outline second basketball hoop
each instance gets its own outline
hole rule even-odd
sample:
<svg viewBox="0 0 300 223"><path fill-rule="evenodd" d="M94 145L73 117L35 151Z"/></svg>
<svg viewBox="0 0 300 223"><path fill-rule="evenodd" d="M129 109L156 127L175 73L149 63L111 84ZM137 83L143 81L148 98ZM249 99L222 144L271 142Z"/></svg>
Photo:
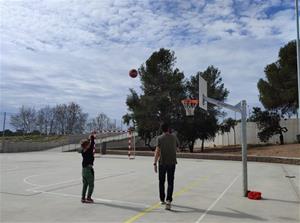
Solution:
<svg viewBox="0 0 300 223"><path fill-rule="evenodd" d="M194 113L195 109L197 106L199 102L197 99L185 99L181 101L184 107L186 112L186 116L194 116Z"/></svg>

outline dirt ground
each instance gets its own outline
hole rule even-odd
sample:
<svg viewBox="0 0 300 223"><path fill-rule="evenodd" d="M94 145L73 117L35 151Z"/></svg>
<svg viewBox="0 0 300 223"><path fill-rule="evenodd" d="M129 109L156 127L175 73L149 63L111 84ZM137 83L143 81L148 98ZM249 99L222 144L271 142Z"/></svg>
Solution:
<svg viewBox="0 0 300 223"><path fill-rule="evenodd" d="M289 144L285 145L276 145L266 146L252 147L248 148L248 155L265 156L287 157L300 158L300 144ZM230 148L223 148L218 151L215 151L219 149L214 149L213 153L217 153L236 154L241 154L241 152L240 148L234 148L238 151L233 151L235 149Z"/></svg>

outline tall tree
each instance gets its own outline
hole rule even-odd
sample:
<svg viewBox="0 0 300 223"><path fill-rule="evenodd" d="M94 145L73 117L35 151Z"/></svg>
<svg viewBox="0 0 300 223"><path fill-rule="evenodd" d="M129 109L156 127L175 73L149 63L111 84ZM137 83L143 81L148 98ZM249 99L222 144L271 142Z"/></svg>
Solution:
<svg viewBox="0 0 300 223"><path fill-rule="evenodd" d="M194 142L198 139L202 140L201 151L205 150L204 149L204 144L205 140L209 140L214 138L218 130L218 122L217 117L222 115L218 107L212 104L208 104L208 111L206 112L202 111L199 107L196 107L194 116L190 122L188 128L192 131L185 131L186 127L182 128L180 134L183 139L189 139L189 143L188 141L190 151L193 152ZM207 96L218 100L223 101L228 97L229 92L224 86L222 82L221 73L219 69L213 66L209 66L205 71L199 72L195 75L191 76L186 86L189 98L198 98L199 90L199 75L207 81Z"/></svg>
<svg viewBox="0 0 300 223"><path fill-rule="evenodd" d="M127 124L132 123L136 125L139 134L145 141L146 145L150 147L150 141L157 133L161 122L176 123L179 117L182 117L183 111L182 105L179 102L185 97L184 88L184 74L175 67L176 60L174 52L167 49L161 49L158 51L153 53L150 57L139 69L141 81L141 86L142 94L138 95L132 88L126 102L128 107L129 113L124 116L123 119Z"/></svg>
<svg viewBox="0 0 300 223"><path fill-rule="evenodd" d="M81 108L80 105L73 102L72 102L68 104L66 108L66 133L69 134L79 133L83 132L85 125L86 120L87 118L87 114L83 113Z"/></svg>
<svg viewBox="0 0 300 223"><path fill-rule="evenodd" d="M38 128L40 132L40 133L48 135L50 133L52 133L53 121L53 109L48 105L38 110L37 114L36 123Z"/></svg>
<svg viewBox="0 0 300 223"><path fill-rule="evenodd" d="M108 126L110 122L110 121L109 117L105 114L103 113L101 113L97 115L95 119L96 127L97 125L97 130L100 131L104 129L106 127L108 130Z"/></svg>
<svg viewBox="0 0 300 223"><path fill-rule="evenodd" d="M260 100L266 109L273 110L280 110L282 115L287 115L296 114L299 103L298 100L297 75L296 48L296 41L291 41L279 50L279 58L277 61L266 66L264 71L266 76L266 80L260 79L257 86L260 94L259 97Z"/></svg>
<svg viewBox="0 0 300 223"><path fill-rule="evenodd" d="M36 126L36 111L35 109L30 107L25 107L23 104L22 106L17 114L11 116L10 122L12 126L13 126L18 130L23 130L24 133L29 133L35 130Z"/></svg>
<svg viewBox="0 0 300 223"><path fill-rule="evenodd" d="M280 144L284 144L284 138L283 133L287 132L288 130L287 128L280 125L280 121L281 119L279 114L275 112L271 111L262 111L261 108L255 107L254 106L252 114L248 121L251 121L256 122L258 127L260 131L258 134L259 139L263 142L267 142L271 137L275 135L279 135L279 138Z"/></svg>
<svg viewBox="0 0 300 223"><path fill-rule="evenodd" d="M56 107L54 109L55 125L56 133L64 135L65 133L66 135L67 118L67 105L65 104L59 104L61 105L56 105Z"/></svg>

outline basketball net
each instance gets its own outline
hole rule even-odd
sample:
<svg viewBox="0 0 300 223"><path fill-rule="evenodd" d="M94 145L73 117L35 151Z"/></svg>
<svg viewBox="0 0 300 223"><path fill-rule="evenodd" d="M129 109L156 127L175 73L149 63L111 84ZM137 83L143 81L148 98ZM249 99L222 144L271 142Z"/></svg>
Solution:
<svg viewBox="0 0 300 223"><path fill-rule="evenodd" d="M198 100L194 99L185 99L181 101L184 107L186 112L186 116L194 116L194 112L196 107L198 104Z"/></svg>

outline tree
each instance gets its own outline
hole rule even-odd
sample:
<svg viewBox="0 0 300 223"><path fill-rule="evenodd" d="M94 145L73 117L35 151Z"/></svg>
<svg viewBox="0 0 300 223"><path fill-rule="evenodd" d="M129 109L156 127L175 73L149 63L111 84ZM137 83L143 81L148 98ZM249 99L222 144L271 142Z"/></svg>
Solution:
<svg viewBox="0 0 300 223"><path fill-rule="evenodd" d="M111 120L107 115L103 113L99 113L96 117L91 119L87 124L87 127L89 130L90 131L94 130L101 131L105 129L117 129L116 124L116 123Z"/></svg>
<svg viewBox="0 0 300 223"><path fill-rule="evenodd" d="M156 136L161 122L168 122L171 126L178 121L177 120L183 116L183 108L180 102L185 97L184 84L184 74L174 67L176 62L175 53L166 49L161 49L158 51L153 53L150 57L139 69L141 81L141 86L142 94L138 95L133 89L130 89L130 93L127 97L126 103L128 107L129 112L123 116L123 119L126 124L131 124L136 125L140 137L144 139L146 144L152 149L150 143L151 139Z"/></svg>
<svg viewBox="0 0 300 223"><path fill-rule="evenodd" d="M97 130L100 131L104 129L106 125L107 128L108 126L108 122L109 124L110 120L106 114L102 113L101 113L97 115L95 119L96 127L97 125Z"/></svg>
<svg viewBox="0 0 300 223"><path fill-rule="evenodd" d="M88 115L88 114L84 113L79 105L73 102L71 102L67 105L68 104L62 104L58 105L53 109L54 115L54 121L53 128L57 134L73 134L80 133L84 132Z"/></svg>
<svg viewBox="0 0 300 223"><path fill-rule="evenodd" d="M236 146L235 131L235 126L237 125L237 121L231 118L227 118L227 120L226 118L220 126L219 125L220 130L223 134L226 133L227 133L228 141L228 146L229 144L229 134L232 128L234 132L234 143Z"/></svg>
<svg viewBox="0 0 300 223"><path fill-rule="evenodd" d="M61 105L56 105L56 107L54 109L54 115L55 125L56 133L58 134L62 134L62 135L66 134L67 118L67 105L65 104L59 104Z"/></svg>
<svg viewBox="0 0 300 223"><path fill-rule="evenodd" d="M254 106L252 114L248 121L251 121L256 122L258 127L260 131L258 134L259 139L263 142L267 142L272 136L277 135L279 134L279 138L280 144L284 145L284 140L283 133L287 132L289 130L285 127L280 126L280 121L281 119L279 114L275 112L271 111L262 111L261 108L255 107Z"/></svg>
<svg viewBox="0 0 300 223"><path fill-rule="evenodd" d="M204 144L205 140L209 140L214 138L219 128L218 127L217 117L222 115L218 107L212 104L208 104L208 112L203 112L200 108L196 107L194 116L191 121L187 122L187 124L183 124L184 127L180 128L180 134L182 139L188 141L190 152L193 152L194 142L198 139L202 140L201 147L201 151L205 150L204 149ZM195 76L191 76L189 80L186 85L188 97L193 98L198 98L199 90L199 75L207 81L207 96L218 100L223 101L228 97L229 92L224 86L222 82L221 73L218 69L213 66L209 66L206 70L202 72L198 72ZM185 129L189 129L191 131L186 131Z"/></svg>
<svg viewBox="0 0 300 223"><path fill-rule="evenodd" d="M39 130L42 134L46 134L47 135L51 133L52 133L53 121L54 121L53 112L53 108L52 108L48 105L38 110L37 115L36 124Z"/></svg>
<svg viewBox="0 0 300 223"><path fill-rule="evenodd" d="M19 110L19 111L16 115L12 115L9 123L17 129L23 130L24 133L29 133L34 130L35 130L36 124L36 112L34 108L26 107L23 104L22 106Z"/></svg>
<svg viewBox="0 0 300 223"><path fill-rule="evenodd" d="M89 120L86 125L86 130L89 132L91 132L97 129L97 125L95 119L96 118L93 118Z"/></svg>
<svg viewBox="0 0 300 223"><path fill-rule="evenodd" d="M206 112L202 111L198 108L196 108L195 111L194 117L189 117L185 116L181 121L180 126L178 129L178 137L182 143L182 147L188 146L190 152L193 152L194 148L194 144L197 139L201 139L201 152L205 151L204 150L204 144L205 140L209 140L214 138L216 133L218 129L218 124L216 116L213 112Z"/></svg>
<svg viewBox="0 0 300 223"><path fill-rule="evenodd" d="M66 132L67 134L82 133L84 130L85 125L87 117L87 114L83 113L81 108L80 105L77 104L73 102L66 106Z"/></svg>
<svg viewBox="0 0 300 223"><path fill-rule="evenodd" d="M279 50L279 58L277 61L266 66L264 71L266 76L266 80L260 79L257 85L260 94L259 98L265 108L271 110L280 110L282 115L288 114L286 115L296 114L299 103L298 100L297 75L296 48L296 41L291 41Z"/></svg>

